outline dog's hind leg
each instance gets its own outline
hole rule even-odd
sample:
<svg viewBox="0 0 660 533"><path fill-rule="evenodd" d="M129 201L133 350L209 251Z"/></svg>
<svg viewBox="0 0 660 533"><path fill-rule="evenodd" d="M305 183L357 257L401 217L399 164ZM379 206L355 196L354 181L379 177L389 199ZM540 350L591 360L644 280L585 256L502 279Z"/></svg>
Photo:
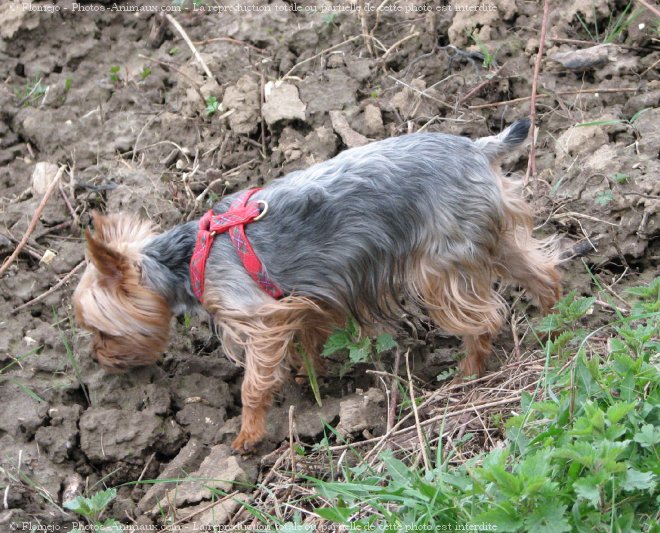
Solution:
<svg viewBox="0 0 660 533"><path fill-rule="evenodd" d="M480 376L485 370L485 363L491 352L491 339L502 327L506 310L506 305L502 298L493 288L493 274L486 264L480 269L463 264L448 268L442 268L428 261L423 261L415 288L422 304L426 307L433 322L449 334L462 337L466 356L459 366L462 376Z"/></svg>
<svg viewBox="0 0 660 533"><path fill-rule="evenodd" d="M559 256L553 239L539 240L532 237L532 219L531 208L515 191L515 184L506 179L502 179L505 220L505 227L499 238L498 254L495 265L498 275L505 280L513 282L525 288L531 294L533 303L545 312L549 311L561 296L561 277L557 267Z"/></svg>

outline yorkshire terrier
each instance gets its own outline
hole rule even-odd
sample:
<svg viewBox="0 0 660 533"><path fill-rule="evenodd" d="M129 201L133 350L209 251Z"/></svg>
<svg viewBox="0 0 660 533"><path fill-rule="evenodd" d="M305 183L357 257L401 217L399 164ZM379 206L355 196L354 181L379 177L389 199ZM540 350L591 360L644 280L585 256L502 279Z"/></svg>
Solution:
<svg viewBox="0 0 660 533"><path fill-rule="evenodd" d="M118 371L155 362L167 347L172 315L202 310L210 316L228 356L246 367L242 388L242 426L231 447L242 452L253 448L265 435L265 420L272 399L291 365L299 365L299 349L315 357L331 330L344 324L349 314L365 325L395 321L403 300L426 309L433 322L447 333L463 337L466 356L459 366L464 377L483 373L492 341L505 320L507 305L496 289L496 282L512 282L526 288L534 304L547 312L560 295L559 259L553 239L538 240L532 237L532 213L515 183L498 172L496 161L527 138L530 120L519 120L497 135L474 140L440 133L414 133L347 150L330 160L273 181L263 188L240 192L221 199L202 219L180 225L158 235L151 224L127 213L93 217L95 234L86 231L88 264L73 297L76 317L82 326L94 333L93 355L106 370Z"/></svg>

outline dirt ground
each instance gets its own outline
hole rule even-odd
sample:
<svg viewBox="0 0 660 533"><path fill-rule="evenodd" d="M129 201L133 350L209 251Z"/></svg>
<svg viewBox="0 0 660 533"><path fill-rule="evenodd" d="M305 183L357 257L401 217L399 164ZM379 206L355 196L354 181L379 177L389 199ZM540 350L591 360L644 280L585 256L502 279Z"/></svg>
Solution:
<svg viewBox="0 0 660 533"><path fill-rule="evenodd" d="M59 165L68 165L21 253L0 279L0 523L57 524L66 532L76 518L61 505L73 496L122 485L108 515L129 524L223 524L236 519L240 498L249 500L253 483L263 481L289 434L289 405L295 405L295 430L301 442L311 444L323 438L323 419L356 440L382 435L387 408L379 377L358 366L340 380L332 371L322 382L323 408L316 408L307 386L288 384L271 416L270 437L255 458L231 456L228 446L239 425L241 370L228 361L205 323L179 318L173 342L160 363L123 375L107 375L90 358L89 336L75 326L70 299L84 260L83 234L92 210L137 212L166 228L199 215L225 193L267 182L367 141L424 130L479 137L497 132L517 118L527 116L542 19L541 4L519 0L492 0L493 9L459 10L470 4L392 0L357 11L353 2L228 1L187 3L149 1L149 5L168 8L199 51L200 62L163 12L120 12L109 2L74 4L67 0L33 3L57 12L29 11L19 1L5 0L0 7L0 260L6 260L26 233L32 217ZM615 0L575 0L550 9L546 47L538 80L536 173L528 176L525 193L536 206L538 235L558 234L568 259L564 262L565 289L591 295L596 278L610 296L658 275L660 172L660 44L657 18L637 3ZM412 350L414 374L422 390L438 388L436 377L461 355L458 340L441 335L423 318L403 318L397 339ZM505 158L504 170L526 178L529 152L523 149ZM513 327L498 338L492 365L497 368L514 349ZM185 476L224 480L207 484L125 483ZM536 315L511 288L507 294L517 318ZM211 486L238 494L208 512ZM392 371L391 355L380 362L382 370ZM522 335L523 348L534 344L532 335Z"/></svg>

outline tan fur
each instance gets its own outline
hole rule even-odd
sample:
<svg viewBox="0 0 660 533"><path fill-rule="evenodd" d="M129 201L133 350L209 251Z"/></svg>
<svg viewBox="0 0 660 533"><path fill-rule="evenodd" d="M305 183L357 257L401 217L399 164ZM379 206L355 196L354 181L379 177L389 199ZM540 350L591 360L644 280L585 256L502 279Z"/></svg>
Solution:
<svg viewBox="0 0 660 533"><path fill-rule="evenodd" d="M232 444L233 449L242 450L254 446L265 434L265 416L275 394L287 375L286 370L301 363L296 345L297 341L315 361L323 342L334 328L343 323L345 317L324 309L318 304L306 298L291 296L265 304L248 317L241 311L232 311L211 289L207 290L204 297L205 305L214 317L215 324L222 325L223 345L232 359L240 362L240 353L244 353L245 376L242 384L241 395L243 407L241 431Z"/></svg>
<svg viewBox="0 0 660 533"><path fill-rule="evenodd" d="M151 225L129 216L104 216L94 213L96 235L86 232L88 255L88 265L73 296L74 312L79 323L95 334L93 345L94 356L105 369L111 372L123 371L132 366L139 366L155 362L167 347L172 314L164 298L142 284L138 263L138 252L142 242L154 234Z"/></svg>

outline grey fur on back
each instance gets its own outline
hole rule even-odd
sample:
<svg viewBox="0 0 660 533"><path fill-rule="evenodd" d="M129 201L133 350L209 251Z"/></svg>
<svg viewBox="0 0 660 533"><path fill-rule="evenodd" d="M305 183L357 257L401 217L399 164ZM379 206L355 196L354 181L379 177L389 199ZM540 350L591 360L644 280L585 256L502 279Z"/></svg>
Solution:
<svg viewBox="0 0 660 533"><path fill-rule="evenodd" d="M384 293L393 301L406 294L406 265L421 253L432 254L435 261L451 264L466 258L476 262L495 250L503 216L500 185L490 166L493 160L525 139L530 122L523 120L515 123L499 135L476 140L438 133L418 133L388 139L345 151L330 160L275 180L252 198L268 201L269 211L263 219L246 226L247 237L272 278L286 293L310 297L337 309L349 309L360 320L364 306L382 317L390 316L393 310L383 297ZM227 234L216 236L206 270L207 283L222 293L240 309L255 309L268 299L245 271ZM188 262L194 243L194 226L188 223L180 227L187 236L184 240L174 229L155 238L144 253L155 260L162 253L155 249L176 237L184 247ZM227 211L233 195L213 206L216 212ZM177 272L177 284L190 283L187 271ZM146 274L151 284L157 287L166 281L156 279L159 274ZM181 293L186 305L191 305L189 288Z"/></svg>

